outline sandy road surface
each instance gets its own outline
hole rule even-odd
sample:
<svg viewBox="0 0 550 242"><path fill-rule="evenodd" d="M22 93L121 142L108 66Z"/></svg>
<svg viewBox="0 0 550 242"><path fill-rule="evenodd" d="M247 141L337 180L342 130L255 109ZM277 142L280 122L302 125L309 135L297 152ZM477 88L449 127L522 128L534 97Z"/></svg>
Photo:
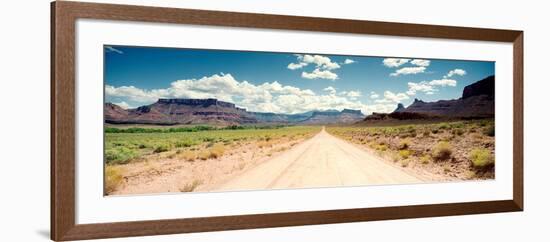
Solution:
<svg viewBox="0 0 550 242"><path fill-rule="evenodd" d="M400 169L390 165L376 156L365 151L345 141L335 137L326 132L324 129L312 138L232 179L210 190L225 191L229 190L272 189L319 187L348 186L384 184L421 183L420 179L406 173Z"/></svg>

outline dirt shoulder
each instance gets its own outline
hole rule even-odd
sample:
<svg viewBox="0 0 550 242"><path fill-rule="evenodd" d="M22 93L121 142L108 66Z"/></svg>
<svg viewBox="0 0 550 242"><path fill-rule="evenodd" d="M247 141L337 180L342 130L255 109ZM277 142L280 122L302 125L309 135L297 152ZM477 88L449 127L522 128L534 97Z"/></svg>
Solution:
<svg viewBox="0 0 550 242"><path fill-rule="evenodd" d="M119 195L159 193L187 192L196 191L209 191L212 187L224 182L248 170L265 161L273 156L285 151L312 136L306 136L298 139L284 138L267 141L250 141L232 144L226 148L222 155L218 157L210 157L206 159L194 159L192 162L184 158L185 154L183 153L166 156L154 155L144 158L145 161L116 166L122 177L122 181L110 195Z"/></svg>

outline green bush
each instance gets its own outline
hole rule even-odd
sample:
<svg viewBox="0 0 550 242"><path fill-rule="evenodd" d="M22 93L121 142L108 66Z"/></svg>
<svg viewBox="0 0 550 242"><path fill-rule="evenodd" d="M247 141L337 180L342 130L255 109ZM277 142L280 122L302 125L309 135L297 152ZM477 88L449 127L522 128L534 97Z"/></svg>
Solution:
<svg viewBox="0 0 550 242"><path fill-rule="evenodd" d="M457 129L453 129L452 133L453 135L457 135L460 136L464 134L464 130L461 128L455 128Z"/></svg>
<svg viewBox="0 0 550 242"><path fill-rule="evenodd" d="M407 139L404 139L400 141L398 147L401 151L402 150L409 148L411 144L411 141Z"/></svg>
<svg viewBox="0 0 550 242"><path fill-rule="evenodd" d="M153 152L155 153L159 153L169 151L170 149L170 147L166 144L161 144L156 146Z"/></svg>
<svg viewBox="0 0 550 242"><path fill-rule="evenodd" d="M493 125L489 125L491 126L486 127L483 131L484 134L491 137L494 137L495 133L495 126Z"/></svg>
<svg viewBox="0 0 550 242"><path fill-rule="evenodd" d="M495 161L493 156L490 151L486 149L476 148L470 152L469 158L475 168L484 168L493 166Z"/></svg>
<svg viewBox="0 0 550 242"><path fill-rule="evenodd" d="M409 150L401 150L400 149L399 154L402 157L400 158L406 159L410 157L411 153L411 151Z"/></svg>
<svg viewBox="0 0 550 242"><path fill-rule="evenodd" d="M139 156L138 155L134 150L127 148L123 146L119 146L105 150L105 160L107 164L125 164L129 163L129 161Z"/></svg>
<svg viewBox="0 0 550 242"><path fill-rule="evenodd" d="M447 142L445 141L441 141L434 147L432 152L432 156L434 159L435 160L446 160L450 158L452 154L452 149L451 145Z"/></svg>

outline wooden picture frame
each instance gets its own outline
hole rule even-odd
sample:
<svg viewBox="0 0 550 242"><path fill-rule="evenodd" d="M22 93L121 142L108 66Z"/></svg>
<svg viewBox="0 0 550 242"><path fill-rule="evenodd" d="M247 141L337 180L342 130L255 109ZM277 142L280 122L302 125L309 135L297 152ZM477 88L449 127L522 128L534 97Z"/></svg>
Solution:
<svg viewBox="0 0 550 242"><path fill-rule="evenodd" d="M228 12L152 7L58 1L51 3L51 239L56 241L167 234L290 226L398 219L518 211L523 211L523 31L441 26L307 17ZM92 224L76 224L75 219L75 113L75 23L77 19L93 19L203 25L309 31L397 36L504 42L513 43L513 129L513 200L508 200L387 207L280 213L193 218Z"/></svg>

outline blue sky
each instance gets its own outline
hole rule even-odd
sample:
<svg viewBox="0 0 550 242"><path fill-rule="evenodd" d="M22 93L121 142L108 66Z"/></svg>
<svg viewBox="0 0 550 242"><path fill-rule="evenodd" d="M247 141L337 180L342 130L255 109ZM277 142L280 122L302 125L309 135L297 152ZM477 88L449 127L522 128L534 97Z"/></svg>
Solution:
<svg viewBox="0 0 550 242"><path fill-rule="evenodd" d="M235 51L115 46L104 46L105 86L105 101L114 103L126 108L132 108L153 103L159 98L217 98L224 101L232 102L251 111L286 113L298 113L312 110L341 109L345 108L360 109L366 114L373 112L391 112L399 102L407 106L416 98L426 101L460 98L464 86L494 74L494 62L447 60L402 57L396 58L318 54Z"/></svg>

